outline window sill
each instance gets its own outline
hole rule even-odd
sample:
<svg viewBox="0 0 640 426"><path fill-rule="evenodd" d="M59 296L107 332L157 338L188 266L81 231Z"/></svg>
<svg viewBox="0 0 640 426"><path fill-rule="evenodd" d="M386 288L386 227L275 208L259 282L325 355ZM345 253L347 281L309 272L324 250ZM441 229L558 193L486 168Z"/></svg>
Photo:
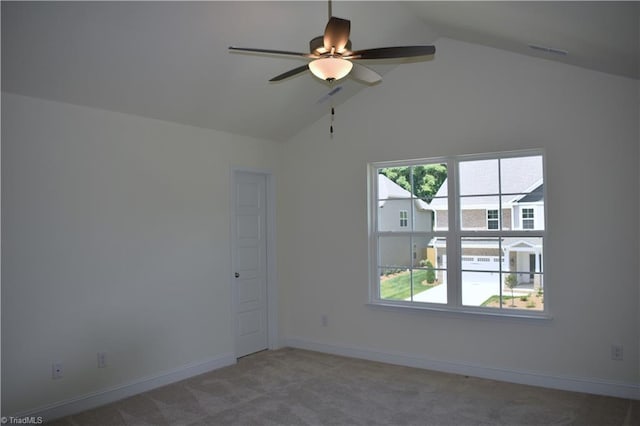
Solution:
<svg viewBox="0 0 640 426"><path fill-rule="evenodd" d="M433 304L423 304L377 300L366 303L367 306L378 309L386 309L394 311L417 312L433 312L437 314L451 314L464 317L471 316L494 318L517 319L534 320L538 321L541 320L545 321L552 320L553 316L547 312L536 312L517 310L505 310L469 307L452 307L444 305L441 306Z"/></svg>

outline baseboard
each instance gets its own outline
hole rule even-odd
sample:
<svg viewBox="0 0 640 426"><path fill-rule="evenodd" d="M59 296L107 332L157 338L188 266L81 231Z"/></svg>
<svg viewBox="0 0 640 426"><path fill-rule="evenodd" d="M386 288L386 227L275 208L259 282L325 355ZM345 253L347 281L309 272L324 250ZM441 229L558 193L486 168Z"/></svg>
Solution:
<svg viewBox="0 0 640 426"><path fill-rule="evenodd" d="M640 400L640 384L609 381L599 379L549 375L534 372L518 371L468 364L434 360L415 355L390 352L384 352L363 348L323 343L300 338L289 338L284 341L286 346L351 357L449 373L483 378L527 385L623 398Z"/></svg>
<svg viewBox="0 0 640 426"><path fill-rule="evenodd" d="M77 413L110 403L144 392L220 368L235 364L236 359L234 354L224 354L217 357L187 365L152 376L147 377L125 384L116 386L67 400L62 401L14 415L15 418L33 417L41 417L45 420L49 421Z"/></svg>

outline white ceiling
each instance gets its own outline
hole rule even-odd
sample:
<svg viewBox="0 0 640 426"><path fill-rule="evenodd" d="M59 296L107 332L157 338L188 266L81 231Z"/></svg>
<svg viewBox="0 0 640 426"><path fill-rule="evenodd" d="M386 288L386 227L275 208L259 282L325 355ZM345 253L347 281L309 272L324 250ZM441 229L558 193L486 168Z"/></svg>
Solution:
<svg viewBox="0 0 640 426"><path fill-rule="evenodd" d="M2 1L2 91L72 103L274 140L286 140L327 113L329 102L319 102L331 88L308 73L277 83L269 83L267 79L304 63L302 59L228 52L228 45L307 52L309 39L322 34L327 20L327 2L295 2L15 2ZM442 36L558 61L603 72L639 79L639 2L350 2L335 1L332 14L351 20L351 38L354 49L414 44L438 44L437 39ZM348 78L337 83L344 89L332 97L336 105L368 87ZM569 51L566 57L529 49L528 43ZM366 64L384 75L397 64L370 62Z"/></svg>

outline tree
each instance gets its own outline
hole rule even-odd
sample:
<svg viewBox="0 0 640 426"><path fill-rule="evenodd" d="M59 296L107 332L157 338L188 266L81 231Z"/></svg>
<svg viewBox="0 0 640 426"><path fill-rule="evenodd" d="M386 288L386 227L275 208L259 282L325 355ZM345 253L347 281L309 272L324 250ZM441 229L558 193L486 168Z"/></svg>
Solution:
<svg viewBox="0 0 640 426"><path fill-rule="evenodd" d="M426 280L428 284L432 284L436 281L436 276L432 262L430 260L426 260L425 265L423 265L427 268L426 275Z"/></svg>
<svg viewBox="0 0 640 426"><path fill-rule="evenodd" d="M517 285L518 283L516 274L510 274L505 277L505 284L511 291L512 298L511 301L511 307L515 306L514 289Z"/></svg>
<svg viewBox="0 0 640 426"><path fill-rule="evenodd" d="M412 192L416 197L425 200L429 203L447 177L447 169L445 164L429 164L427 165L422 165L399 167L392 167L381 169L380 173L384 175L397 184L408 191Z"/></svg>

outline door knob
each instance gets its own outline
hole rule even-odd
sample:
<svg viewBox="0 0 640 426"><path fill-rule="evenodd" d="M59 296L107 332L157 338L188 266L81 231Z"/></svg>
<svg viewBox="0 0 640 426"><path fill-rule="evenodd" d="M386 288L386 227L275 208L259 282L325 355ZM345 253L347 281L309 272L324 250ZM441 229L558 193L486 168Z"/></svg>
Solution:
<svg viewBox="0 0 640 426"><path fill-rule="evenodd" d="M235 274L235 278L239 278L240 274L237 272L235 272L234 276Z"/></svg>

